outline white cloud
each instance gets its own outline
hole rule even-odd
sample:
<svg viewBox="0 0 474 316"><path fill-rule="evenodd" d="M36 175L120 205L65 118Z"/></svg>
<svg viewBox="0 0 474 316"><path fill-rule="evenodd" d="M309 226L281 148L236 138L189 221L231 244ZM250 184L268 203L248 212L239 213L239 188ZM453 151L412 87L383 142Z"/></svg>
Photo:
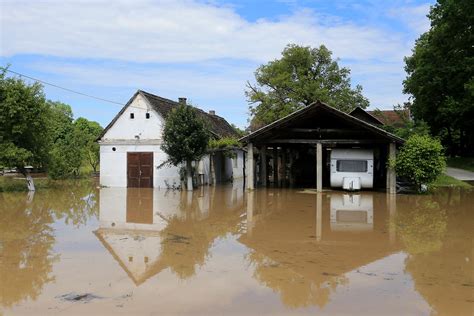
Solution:
<svg viewBox="0 0 474 316"><path fill-rule="evenodd" d="M407 24L411 29L420 34L425 32L429 30L430 26L430 21L427 16L430 8L430 3L420 5L416 6L405 6L392 9L389 12L389 16L398 19L403 22Z"/></svg>
<svg viewBox="0 0 474 316"><path fill-rule="evenodd" d="M37 54L63 57L98 58L142 62L192 62L220 58L247 59L262 62L275 58L286 44L290 42L315 46L324 43L333 50L336 56L358 60L372 58L399 59L401 55L400 48L403 44L401 39L395 35L370 27L361 26L348 22L338 22L334 19L329 23L325 23L325 18L310 10L305 9L274 20L261 19L250 23L234 12L232 8L189 1L73 1L51 1L14 1L2 3L2 45L1 56L11 56L18 54Z"/></svg>

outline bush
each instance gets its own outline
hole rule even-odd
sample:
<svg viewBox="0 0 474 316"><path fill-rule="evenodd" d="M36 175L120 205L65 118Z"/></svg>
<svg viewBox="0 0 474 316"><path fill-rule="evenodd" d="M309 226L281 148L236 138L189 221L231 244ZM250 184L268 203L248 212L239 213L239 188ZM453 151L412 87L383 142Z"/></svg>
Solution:
<svg viewBox="0 0 474 316"><path fill-rule="evenodd" d="M426 135L413 135L408 139L399 152L395 161L390 161L391 165L395 167L397 175L407 179L414 183L419 191L421 190L421 185L424 184L428 185L434 182L444 170L446 165L446 160L444 154L444 150L439 140L430 137Z"/></svg>
<svg viewBox="0 0 474 316"><path fill-rule="evenodd" d="M209 149L213 150L214 149L220 149L235 148L239 148L241 147L241 143L235 138L227 137L223 137L225 138L217 139L212 139L210 140L208 145Z"/></svg>

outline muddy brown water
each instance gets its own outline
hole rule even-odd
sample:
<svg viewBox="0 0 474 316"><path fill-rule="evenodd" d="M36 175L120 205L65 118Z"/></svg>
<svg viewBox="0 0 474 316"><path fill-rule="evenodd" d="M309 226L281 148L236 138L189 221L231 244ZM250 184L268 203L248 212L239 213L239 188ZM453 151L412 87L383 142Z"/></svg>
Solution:
<svg viewBox="0 0 474 316"><path fill-rule="evenodd" d="M9 315L96 315L119 314L268 315L318 314L325 315L474 315L474 191L449 188L427 195L388 195L376 192L347 193L332 190L318 195L312 190L260 189L247 193L241 183L225 186L200 188L192 193L151 189L96 188L96 183L76 182L57 189L40 191L33 195L24 193L0 193L0 314Z"/></svg>

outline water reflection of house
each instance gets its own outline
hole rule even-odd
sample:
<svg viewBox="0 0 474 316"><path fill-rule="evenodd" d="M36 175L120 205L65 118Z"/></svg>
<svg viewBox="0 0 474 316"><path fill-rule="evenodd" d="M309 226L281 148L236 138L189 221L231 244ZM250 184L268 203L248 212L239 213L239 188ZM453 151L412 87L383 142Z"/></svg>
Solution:
<svg viewBox="0 0 474 316"><path fill-rule="evenodd" d="M203 187L193 193L141 188L143 189L103 188L100 192L100 199L99 228L94 232L97 237L135 284L140 285L148 279L166 269L170 269L182 279L193 275L197 266L202 265L205 261L210 247L217 236L239 230L240 215L243 208L243 184L235 182L232 190L225 187Z"/></svg>
<svg viewBox="0 0 474 316"><path fill-rule="evenodd" d="M254 192L248 201L253 201L253 205L248 205L248 232L239 238L240 242L252 250L248 258L255 267L255 277L263 284L279 292L284 303L293 307L300 307L313 305L324 306L328 301L331 293L337 286L346 282L345 274L401 250L399 244L390 237L388 223L389 214L385 194L368 194L358 198L359 203L353 203L358 199L351 199L339 193L323 194L301 194L285 195L283 191L259 190ZM344 215L338 218L336 213L340 209L350 212L361 212L365 215ZM364 217L366 223L357 223ZM350 223L346 222L347 217L351 219ZM336 217L331 218L335 211Z"/></svg>

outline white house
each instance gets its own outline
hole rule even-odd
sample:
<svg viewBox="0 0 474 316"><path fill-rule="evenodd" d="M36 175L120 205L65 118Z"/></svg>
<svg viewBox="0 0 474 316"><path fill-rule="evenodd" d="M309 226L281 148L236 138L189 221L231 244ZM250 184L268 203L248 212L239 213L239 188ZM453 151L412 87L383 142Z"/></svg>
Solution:
<svg viewBox="0 0 474 316"><path fill-rule="evenodd" d="M141 187L174 188L179 187L181 183L179 172L181 167L165 166L159 167L163 162L167 161L167 154L163 152L160 146L162 142L162 132L167 115L174 107L179 106L178 102L163 98L144 91L138 90L104 130L98 140L100 147L100 184L107 187ZM218 153L204 156L201 161L194 162L201 184L226 182L236 179L242 178L244 174L244 151L235 149L235 158L230 158ZM237 137L235 130L225 119L217 115L212 110L208 113L196 108L198 112L207 123L213 136L217 138L228 137ZM186 104L186 98L180 98L179 103Z"/></svg>

